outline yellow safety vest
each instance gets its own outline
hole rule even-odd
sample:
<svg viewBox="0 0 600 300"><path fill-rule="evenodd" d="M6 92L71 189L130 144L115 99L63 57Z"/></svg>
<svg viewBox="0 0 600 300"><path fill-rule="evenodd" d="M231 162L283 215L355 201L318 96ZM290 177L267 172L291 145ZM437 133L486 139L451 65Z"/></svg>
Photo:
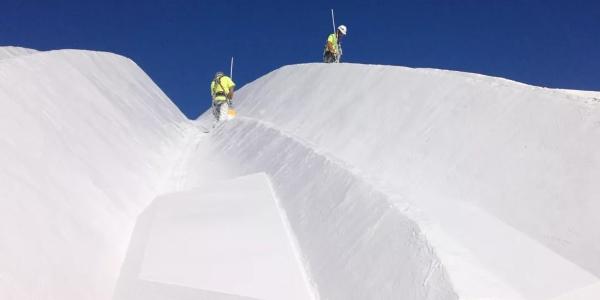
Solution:
<svg viewBox="0 0 600 300"><path fill-rule="evenodd" d="M227 101L227 96L235 86L235 84L230 77L224 75L214 79L211 83L211 94L214 102L218 102Z"/></svg>
<svg viewBox="0 0 600 300"><path fill-rule="evenodd" d="M334 33L333 33L328 36L327 42L325 45L325 50L323 51L327 52L328 50L327 44L330 43L332 43L333 47L337 54L338 50L338 39L336 34Z"/></svg>

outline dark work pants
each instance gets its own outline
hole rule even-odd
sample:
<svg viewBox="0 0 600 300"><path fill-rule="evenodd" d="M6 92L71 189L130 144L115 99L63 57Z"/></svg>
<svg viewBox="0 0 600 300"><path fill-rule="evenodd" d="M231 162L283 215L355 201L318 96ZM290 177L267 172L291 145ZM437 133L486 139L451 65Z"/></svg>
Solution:
<svg viewBox="0 0 600 300"><path fill-rule="evenodd" d="M336 62L336 58L334 54L332 52L326 51L325 51L323 58L323 62L327 63L331 63Z"/></svg>

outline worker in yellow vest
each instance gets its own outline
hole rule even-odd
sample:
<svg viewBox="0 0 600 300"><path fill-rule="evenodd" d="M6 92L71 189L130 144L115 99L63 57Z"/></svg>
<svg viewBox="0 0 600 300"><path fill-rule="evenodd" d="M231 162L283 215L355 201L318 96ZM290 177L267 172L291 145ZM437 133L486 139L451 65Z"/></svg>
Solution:
<svg viewBox="0 0 600 300"><path fill-rule="evenodd" d="M341 39L347 34L347 29L345 25L341 25L337 28L336 32L329 35L325 47L323 57L323 62L328 63L339 62L342 54L341 43Z"/></svg>
<svg viewBox="0 0 600 300"><path fill-rule="evenodd" d="M213 114L217 122L226 120L228 117L228 112L230 107L233 107L231 102L234 94L235 84L231 78L227 76L222 72L217 72L211 84L211 88L212 104Z"/></svg>

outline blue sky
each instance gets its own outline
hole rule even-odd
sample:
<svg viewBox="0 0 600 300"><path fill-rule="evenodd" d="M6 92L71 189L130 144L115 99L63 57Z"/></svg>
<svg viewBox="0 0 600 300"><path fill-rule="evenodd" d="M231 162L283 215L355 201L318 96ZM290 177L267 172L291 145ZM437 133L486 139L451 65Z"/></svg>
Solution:
<svg viewBox="0 0 600 300"><path fill-rule="evenodd" d="M187 1L170 0L122 1L48 0L44 1L4 0L0 14L0 44L20 46L43 50L69 48L88 49L115 52L131 58L143 68L188 117L194 118L211 105L208 87L214 73L219 70L228 71L230 57L235 56L234 80L240 87L283 65L320 61L326 36L331 31L330 8L335 8L337 24L347 24L349 33L344 42L344 62L450 69L503 77L539 86L595 90L600 90L600 1L518 1L514 0L494 1L471 0L419 1Z"/></svg>

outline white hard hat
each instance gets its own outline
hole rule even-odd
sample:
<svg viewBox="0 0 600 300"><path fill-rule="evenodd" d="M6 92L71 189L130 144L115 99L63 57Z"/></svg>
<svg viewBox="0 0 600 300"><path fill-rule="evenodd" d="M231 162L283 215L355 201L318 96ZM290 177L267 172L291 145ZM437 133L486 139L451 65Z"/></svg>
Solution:
<svg viewBox="0 0 600 300"><path fill-rule="evenodd" d="M347 29L345 25L340 25L337 29L344 35L346 35L347 31Z"/></svg>

